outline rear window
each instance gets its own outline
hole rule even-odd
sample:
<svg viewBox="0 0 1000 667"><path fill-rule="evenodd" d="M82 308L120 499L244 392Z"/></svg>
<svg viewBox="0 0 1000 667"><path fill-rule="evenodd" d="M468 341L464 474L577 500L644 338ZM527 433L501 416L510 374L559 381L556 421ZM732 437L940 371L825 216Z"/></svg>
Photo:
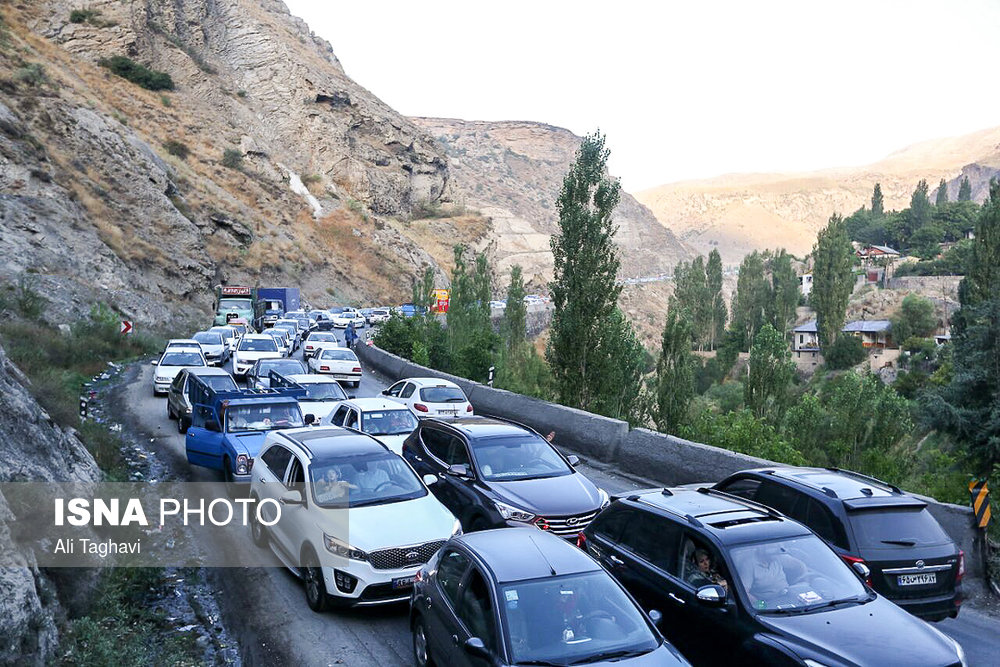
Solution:
<svg viewBox="0 0 1000 667"><path fill-rule="evenodd" d="M159 364L161 366L204 366L201 354L194 352L182 352L180 353L169 353L164 355Z"/></svg>
<svg viewBox="0 0 1000 667"><path fill-rule="evenodd" d="M460 388L443 386L441 387L429 387L420 389L420 397L422 401L433 403L453 403L466 402L466 397Z"/></svg>
<svg viewBox="0 0 1000 667"><path fill-rule="evenodd" d="M199 376L208 386L217 391L234 391L238 389L237 385L231 377L227 375L209 375L207 376Z"/></svg>
<svg viewBox="0 0 1000 667"><path fill-rule="evenodd" d="M272 338L260 339L249 339L243 338L237 348L242 351L277 352L277 347L275 342Z"/></svg>
<svg viewBox="0 0 1000 667"><path fill-rule="evenodd" d="M353 351L350 350L337 348L338 349L327 349L323 351L320 358L329 360L352 361L357 361L357 358Z"/></svg>
<svg viewBox="0 0 1000 667"><path fill-rule="evenodd" d="M946 543L951 540L926 508L906 508L892 507L861 511L849 514L849 520L852 526L860 548L880 548L905 547Z"/></svg>
<svg viewBox="0 0 1000 667"><path fill-rule="evenodd" d="M194 335L194 339L201 344L214 345L222 345L222 337L217 333L201 332Z"/></svg>

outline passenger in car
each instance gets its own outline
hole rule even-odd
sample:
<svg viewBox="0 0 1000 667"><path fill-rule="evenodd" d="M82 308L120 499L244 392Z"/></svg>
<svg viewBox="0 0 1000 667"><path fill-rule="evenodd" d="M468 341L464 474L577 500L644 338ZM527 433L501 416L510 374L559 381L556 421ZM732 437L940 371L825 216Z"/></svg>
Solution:
<svg viewBox="0 0 1000 667"><path fill-rule="evenodd" d="M704 549L699 548L694 551L694 563L695 567L690 573L687 578L688 582L695 586L696 588L708 585L721 585L728 593L728 583L726 579L720 575L716 569L709 553Z"/></svg>
<svg viewBox="0 0 1000 667"><path fill-rule="evenodd" d="M317 481L315 491L316 498L319 503L332 503L346 500L351 490L358 490L358 486L340 478L340 470L336 467L329 467L321 479Z"/></svg>

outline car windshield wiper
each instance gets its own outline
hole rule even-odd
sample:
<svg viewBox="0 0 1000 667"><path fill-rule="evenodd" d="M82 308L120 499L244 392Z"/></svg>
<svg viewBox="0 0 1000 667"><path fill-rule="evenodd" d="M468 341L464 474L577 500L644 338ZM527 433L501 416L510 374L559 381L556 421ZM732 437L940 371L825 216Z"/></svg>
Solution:
<svg viewBox="0 0 1000 667"><path fill-rule="evenodd" d="M880 540L884 544L888 544L904 546L915 546L918 542L914 539L892 539L888 540Z"/></svg>
<svg viewBox="0 0 1000 667"><path fill-rule="evenodd" d="M649 652L648 650L626 649L621 650L600 653L575 660L569 663L571 665L583 664L604 661L610 661L643 655Z"/></svg>
<svg viewBox="0 0 1000 667"><path fill-rule="evenodd" d="M760 614L781 615L792 615L804 613L808 609L803 607L788 607L786 608L779 608L758 610Z"/></svg>
<svg viewBox="0 0 1000 667"><path fill-rule="evenodd" d="M833 600L821 603L805 608L806 611L813 611L831 607L841 604L850 603L862 604L867 602L871 599L866 595Z"/></svg>
<svg viewBox="0 0 1000 667"><path fill-rule="evenodd" d="M564 663L556 662L545 660L528 660L524 661L520 661L515 664L524 666L531 665L536 665L546 667L567 667L568 663Z"/></svg>

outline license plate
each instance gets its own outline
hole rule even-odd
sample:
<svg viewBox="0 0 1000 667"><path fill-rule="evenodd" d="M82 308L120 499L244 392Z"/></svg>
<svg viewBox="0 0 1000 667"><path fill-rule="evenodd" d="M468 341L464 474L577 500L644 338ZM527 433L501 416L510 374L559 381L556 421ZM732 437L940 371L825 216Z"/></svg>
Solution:
<svg viewBox="0 0 1000 667"><path fill-rule="evenodd" d="M458 414L456 410L439 410L438 413L442 415L450 415L454 416Z"/></svg>
<svg viewBox="0 0 1000 667"><path fill-rule="evenodd" d="M898 584L901 586L917 585L936 584L936 573L928 573L924 574L898 575Z"/></svg>
<svg viewBox="0 0 1000 667"><path fill-rule="evenodd" d="M414 574L414 576L405 577L401 578L396 578L392 580L392 588L395 589L407 588L412 587L416 578Z"/></svg>

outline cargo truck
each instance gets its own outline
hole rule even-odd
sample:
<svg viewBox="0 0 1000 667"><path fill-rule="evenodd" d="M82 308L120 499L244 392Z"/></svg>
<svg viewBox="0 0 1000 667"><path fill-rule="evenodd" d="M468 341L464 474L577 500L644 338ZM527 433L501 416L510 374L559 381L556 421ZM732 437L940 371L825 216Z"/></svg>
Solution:
<svg viewBox="0 0 1000 667"><path fill-rule="evenodd" d="M246 286L217 285L215 289L216 293L215 304L215 316L213 324L217 326L225 325L236 319L243 318L254 330L259 331L263 328L264 310L264 305L258 296L258 288Z"/></svg>
<svg viewBox="0 0 1000 667"><path fill-rule="evenodd" d="M258 298L264 303L264 310L263 327L270 327L287 312L299 310L300 306L300 290L296 287L280 287L278 288L258 288L257 293Z"/></svg>

